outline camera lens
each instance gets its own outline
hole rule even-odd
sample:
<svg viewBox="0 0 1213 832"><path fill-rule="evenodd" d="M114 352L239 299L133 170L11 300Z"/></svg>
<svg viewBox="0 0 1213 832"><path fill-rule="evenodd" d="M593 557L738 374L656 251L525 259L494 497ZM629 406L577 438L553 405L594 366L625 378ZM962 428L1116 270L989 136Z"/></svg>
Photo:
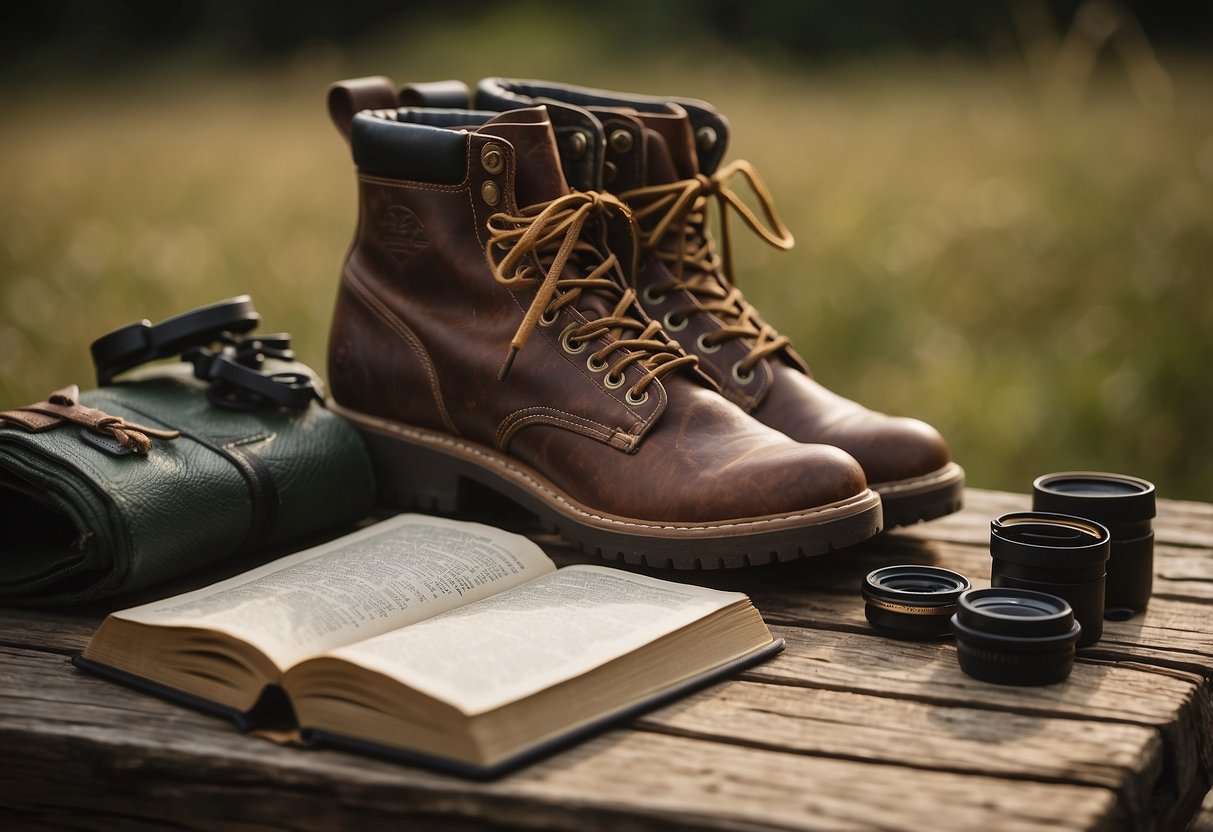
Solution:
<svg viewBox="0 0 1213 832"><path fill-rule="evenodd" d="M1153 539L1152 521L1156 514L1154 484L1140 478L1103 472L1067 472L1042 475L1033 482L1033 510L1073 515L1095 521L1107 527L1111 535L1111 547L1107 570L1105 597L1105 616L1110 619L1122 620L1144 610L1151 596L1153 576Z"/></svg>
<svg viewBox="0 0 1213 832"><path fill-rule="evenodd" d="M949 619L957 610L957 598L971 586L969 580L959 573L939 567L915 565L897 565L874 570L866 576L861 586L861 593L865 601L865 616L874 629L896 638L918 640L937 639L951 634Z"/></svg>
<svg viewBox="0 0 1213 832"><path fill-rule="evenodd" d="M1097 522L1072 516L1040 512L1021 512L1002 515L991 523L992 586L1011 587L1058 595L1068 602L1083 629L1079 647L1095 643L1102 634L1105 578L1110 536L1108 530Z"/></svg>
<svg viewBox="0 0 1213 832"><path fill-rule="evenodd" d="M1070 605L1062 598L1049 594L1020 589L993 587L965 592L958 601L959 610L951 619L951 625L956 635L958 660L963 671L974 678L997 684L1029 686L1052 684L1064 680L1071 671L1081 628Z"/></svg>

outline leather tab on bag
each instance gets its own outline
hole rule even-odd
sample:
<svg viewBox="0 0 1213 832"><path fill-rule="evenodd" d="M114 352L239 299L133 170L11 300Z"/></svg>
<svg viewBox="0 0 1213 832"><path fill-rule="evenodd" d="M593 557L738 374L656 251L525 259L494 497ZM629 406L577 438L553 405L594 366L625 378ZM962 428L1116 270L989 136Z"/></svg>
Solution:
<svg viewBox="0 0 1213 832"><path fill-rule="evenodd" d="M146 455L152 446L151 438L169 440L180 437L180 431L154 428L131 422L122 417L108 414L103 411L80 404L78 386L73 384L54 392L47 401L39 402L11 411L0 413L0 424L10 423L29 432L41 432L68 422L76 424L100 436L106 437L137 454Z"/></svg>
<svg viewBox="0 0 1213 832"><path fill-rule="evenodd" d="M0 411L0 425L10 423L28 432L35 433L44 431L62 424L64 420L60 417L28 410Z"/></svg>
<svg viewBox="0 0 1213 832"><path fill-rule="evenodd" d="M393 81L385 76L371 76L362 78L349 79L336 82L329 87L328 96L328 110L333 123L346 140L350 140L354 115L363 110L388 109L396 109L399 104Z"/></svg>

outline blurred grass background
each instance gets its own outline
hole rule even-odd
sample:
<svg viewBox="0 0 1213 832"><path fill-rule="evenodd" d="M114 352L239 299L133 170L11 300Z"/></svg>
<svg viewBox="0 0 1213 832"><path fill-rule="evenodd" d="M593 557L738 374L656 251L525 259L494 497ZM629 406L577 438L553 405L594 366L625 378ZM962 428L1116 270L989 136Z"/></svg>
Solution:
<svg viewBox="0 0 1213 832"><path fill-rule="evenodd" d="M450 9L394 13L339 38L307 36L264 54L236 56L215 29L131 60L91 61L98 46L85 38L52 41L60 51L28 50L0 73L0 406L23 405L68 382L91 385L88 342L108 330L145 317L154 321L237 293L252 293L268 331L290 330L301 358L321 369L340 262L353 230L356 209L352 162L324 110L324 87L336 78L385 73L400 81L509 75L708 99L725 112L735 130L729 158L749 158L767 179L798 246L780 254L735 230L735 256L746 295L794 343L826 386L879 410L922 417L943 431L973 485L1025 492L1037 473L1077 468L1118 471L1154 479L1163 497L1213 500L1213 60L1208 31L1174 49L1151 41L1127 6L1086 1L1068 12L1036 2L1007 7L1007 24L961 44L898 44L895 32L870 48L851 48L846 35L814 56L781 38L745 34L744 19L711 28L694 23L694 4L622 3L611 18L552 4L463 3Z"/></svg>

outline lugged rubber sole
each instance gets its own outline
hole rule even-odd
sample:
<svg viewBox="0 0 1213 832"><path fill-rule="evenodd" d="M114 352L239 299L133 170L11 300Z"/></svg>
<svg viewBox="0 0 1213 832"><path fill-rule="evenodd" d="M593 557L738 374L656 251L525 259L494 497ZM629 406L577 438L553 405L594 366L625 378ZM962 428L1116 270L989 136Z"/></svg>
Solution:
<svg viewBox="0 0 1213 832"><path fill-rule="evenodd" d="M882 523L881 499L871 488L851 498L794 514L735 519L709 523L666 523L611 515L580 504L530 467L488 447L453 436L358 413L330 401L329 407L352 422L365 439L376 469L381 500L389 506L449 515L473 507L462 505L462 493L471 481L510 499L539 518L540 523L586 553L610 561L660 568L689 569L737 568L799 559L854 545L880 532Z"/></svg>
<svg viewBox="0 0 1213 832"><path fill-rule="evenodd" d="M880 494L883 504L885 529L901 526L906 526L944 516L960 510L963 506L965 475L963 468L953 461L942 468L927 475L894 482L871 484L872 489Z"/></svg>

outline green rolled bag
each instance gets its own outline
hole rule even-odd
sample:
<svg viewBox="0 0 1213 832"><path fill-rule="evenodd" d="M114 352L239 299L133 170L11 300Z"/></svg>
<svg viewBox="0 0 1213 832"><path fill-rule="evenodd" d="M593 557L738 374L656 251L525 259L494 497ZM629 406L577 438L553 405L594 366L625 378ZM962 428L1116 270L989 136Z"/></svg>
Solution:
<svg viewBox="0 0 1213 832"><path fill-rule="evenodd" d="M257 323L250 301L243 296L152 326L145 321L106 336L125 334L126 342L102 356L93 344L101 387L79 394L73 386L58 391L43 402L0 413L0 604L28 606L80 603L141 590L215 564L264 551L352 524L372 511L375 491L371 463L359 435L340 417L323 407L316 374L293 359L286 336L237 337ZM191 362L128 370L146 360L178 352ZM173 338L157 338L168 324L184 321ZM202 328L187 325L201 311Z"/></svg>

